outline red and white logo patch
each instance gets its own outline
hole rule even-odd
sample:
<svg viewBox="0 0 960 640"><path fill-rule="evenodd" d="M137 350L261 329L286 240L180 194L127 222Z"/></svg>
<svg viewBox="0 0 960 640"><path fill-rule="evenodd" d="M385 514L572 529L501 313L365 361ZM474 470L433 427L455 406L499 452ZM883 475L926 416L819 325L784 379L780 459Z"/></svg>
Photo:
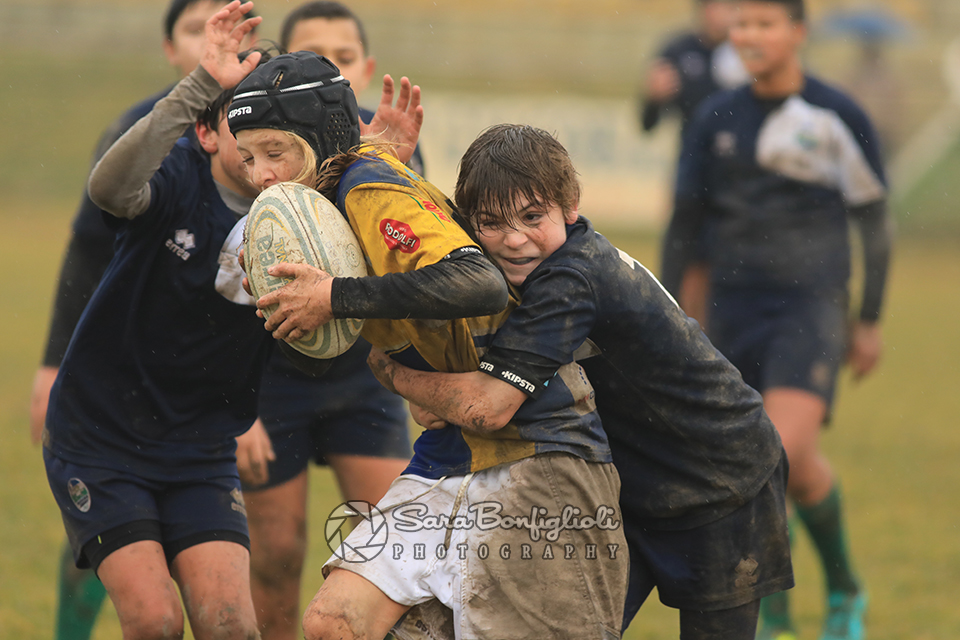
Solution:
<svg viewBox="0 0 960 640"><path fill-rule="evenodd" d="M421 241L416 235L408 224L391 219L385 219L380 222L379 228L385 239L386 244L390 250L398 249L402 252L407 253L412 253L418 249Z"/></svg>
<svg viewBox="0 0 960 640"><path fill-rule="evenodd" d="M450 222L450 220L444 212L439 206L434 203L430 201L425 200L420 202L425 210L429 211L435 215L443 221Z"/></svg>

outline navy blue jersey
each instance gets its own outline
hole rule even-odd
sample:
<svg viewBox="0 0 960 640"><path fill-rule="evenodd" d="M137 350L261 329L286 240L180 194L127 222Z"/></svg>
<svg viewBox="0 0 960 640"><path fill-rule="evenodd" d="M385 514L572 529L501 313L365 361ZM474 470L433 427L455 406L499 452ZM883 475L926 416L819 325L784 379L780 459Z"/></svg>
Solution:
<svg viewBox="0 0 960 640"><path fill-rule="evenodd" d="M516 376L501 376L505 381L524 380L551 385L557 368L576 360L584 369L596 392L596 405L622 480L621 503L625 518L638 525L661 529L684 529L715 520L751 500L778 466L782 450L779 436L763 410L761 395L744 383L738 371L712 345L695 322L686 316L648 270L594 231L590 222L582 217L568 228L567 242L528 276L521 290L522 302L498 331L481 364L480 371L510 371Z"/></svg>
<svg viewBox="0 0 960 640"><path fill-rule="evenodd" d="M849 211L885 201L886 186L876 134L864 113L842 93L808 76L801 92L779 100L761 100L747 87L715 95L704 104L689 127L680 156L676 192L676 209L664 248L663 282L672 291L676 290L691 248L705 224L712 230L707 252L714 286L762 289L793 289L832 293L846 290L850 272Z"/></svg>
<svg viewBox="0 0 960 640"><path fill-rule="evenodd" d="M142 478L183 481L220 473L235 473L235 437L248 429L256 417L258 387L271 339L251 307L231 302L214 290L221 248L237 219L218 194L206 157L181 138L150 181L151 201L147 211L131 221L119 221L116 251L71 340L51 394L45 445L56 457L85 465L136 471Z"/></svg>
<svg viewBox="0 0 960 640"><path fill-rule="evenodd" d="M648 131L657 125L661 115L678 114L684 129L691 119L697 108L705 99L720 90L733 88L746 82L748 77L737 54L727 41L715 47L706 44L700 35L692 32L678 35L661 50L658 57L668 62L677 72L680 82L679 93L669 103L663 104L648 101L644 103L641 115L642 128Z"/></svg>

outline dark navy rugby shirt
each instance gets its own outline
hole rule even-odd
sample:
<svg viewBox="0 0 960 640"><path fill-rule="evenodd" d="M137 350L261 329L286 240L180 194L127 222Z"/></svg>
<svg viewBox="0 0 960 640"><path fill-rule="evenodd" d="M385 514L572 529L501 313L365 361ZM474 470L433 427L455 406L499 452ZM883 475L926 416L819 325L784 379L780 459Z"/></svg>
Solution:
<svg viewBox="0 0 960 640"><path fill-rule="evenodd" d="M801 93L774 102L756 98L749 86L715 95L703 104L687 132L679 160L676 193L676 211L664 249L664 282L672 292L679 283L678 251L698 235L704 224L711 229L707 250L714 285L756 288L797 288L816 291L845 291L850 274L850 250L848 236L848 209L884 200L887 192L877 135L864 113L847 96L809 76Z"/></svg>
<svg viewBox="0 0 960 640"><path fill-rule="evenodd" d="M259 381L271 340L252 307L231 302L214 290L221 247L236 222L236 215L223 203L209 170L209 161L185 139L179 141L150 181L152 196L148 211L133 220L120 222L116 251L70 342L53 390L47 420L49 450L63 459L88 465L125 470L159 480L187 480L235 471L234 437L244 432L256 418Z"/></svg>
<svg viewBox="0 0 960 640"><path fill-rule="evenodd" d="M685 528L712 521L753 498L779 463L782 448L776 430L763 411L761 396L743 382L739 372L715 348L645 267L612 245L583 218L568 228L567 242L528 276L521 289L522 301L499 330L483 360L497 370L513 371L523 379L550 384L557 367L575 360L583 367L596 392L596 404L622 482L621 505L626 519L655 528Z"/></svg>
<svg viewBox="0 0 960 640"><path fill-rule="evenodd" d="M736 53L727 41L713 48L704 43L699 34L690 32L676 35L657 55L671 64L679 75L680 85L678 94L669 103L661 104L648 101L644 104L641 119L644 130L650 130L658 124L661 115L676 113L680 117L682 129L686 129L697 108L704 100L718 91L733 88L748 81L748 77Z"/></svg>

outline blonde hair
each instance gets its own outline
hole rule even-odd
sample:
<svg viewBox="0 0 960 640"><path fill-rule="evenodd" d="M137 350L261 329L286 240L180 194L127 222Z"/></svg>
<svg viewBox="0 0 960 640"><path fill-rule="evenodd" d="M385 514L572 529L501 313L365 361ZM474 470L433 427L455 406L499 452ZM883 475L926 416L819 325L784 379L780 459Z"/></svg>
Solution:
<svg viewBox="0 0 960 640"><path fill-rule="evenodd" d="M303 154L304 162L302 170L291 180L315 189L330 200L335 202L337 188L340 180L347 168L360 159L378 160L376 153L383 150L392 150L399 145L384 140L378 136L361 136L360 144L345 152L329 157L318 168L316 152L304 138L297 134L286 130L279 130L292 140ZM362 152L358 149L362 146L366 147Z"/></svg>
<svg viewBox="0 0 960 640"><path fill-rule="evenodd" d="M304 159L303 167L299 173L291 180L315 189L318 181L318 171L316 154L313 149L304 138L294 133L284 130L279 130L284 134L299 148Z"/></svg>
<svg viewBox="0 0 960 640"><path fill-rule="evenodd" d="M331 201L336 202L336 193L341 177L352 164L361 159L367 159L381 161L376 154L380 151L386 150L393 151L397 144L383 140L378 136L361 136L360 144L345 152L329 157L321 165L318 172L315 189ZM361 152L360 147L365 147Z"/></svg>

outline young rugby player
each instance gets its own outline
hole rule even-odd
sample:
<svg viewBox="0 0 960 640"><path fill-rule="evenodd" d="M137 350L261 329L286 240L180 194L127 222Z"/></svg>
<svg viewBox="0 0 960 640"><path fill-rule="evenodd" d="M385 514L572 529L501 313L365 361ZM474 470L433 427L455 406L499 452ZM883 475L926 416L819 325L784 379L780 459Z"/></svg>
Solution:
<svg viewBox="0 0 960 640"><path fill-rule="evenodd" d="M365 362L371 346L361 337L351 349L335 359L329 371L318 378L310 377L298 370L278 349L272 354L260 389L260 420L238 440L237 454L250 527L252 595L263 640L292 640L300 636L300 584L307 548L307 504L309 486L307 470L311 460L332 467L344 500L361 500L376 504L409 461L411 453L407 413L400 398L388 392L376 381ZM368 86L375 69L362 22L349 8L338 2L323 0L300 5L287 16L281 28L280 45L284 51L312 51L333 61L357 96ZM422 162L418 146L406 165L422 176ZM360 107L360 119L369 123L375 114Z"/></svg>
<svg viewBox="0 0 960 640"><path fill-rule="evenodd" d="M104 223L101 209L92 203L85 189L72 224L72 233L62 264L42 366L36 373L31 399L31 437L35 444L40 442L50 391L71 336L84 309L113 255L115 231ZM76 569L69 545L65 542L60 564L55 636L56 640L89 640L106 591L93 571ZM169 62L182 79L199 64L204 22L226 4L228 0L173 0L167 8L163 23L164 31L163 49ZM149 112L157 101L172 89L173 85L133 106L102 133L93 155L93 163L134 123ZM247 49L256 42L255 30L249 34L243 46Z"/></svg>
<svg viewBox="0 0 960 640"><path fill-rule="evenodd" d="M877 137L865 114L843 94L804 73L799 53L806 36L803 0L741 0L730 36L754 80L752 85L708 99L690 126L679 160L676 210L664 244L663 278L668 290L677 291L699 233L708 224L713 233L708 256L712 277L709 333L716 346L740 368L745 380L763 394L765 409L781 434L790 462L788 493L821 556L828 591L823 640L862 639L866 594L850 563L844 531L838 483L818 444L821 428L829 416L838 368L845 357L857 379L872 371L882 351L879 319L890 252L890 226L886 211L886 188ZM859 313L851 323L848 319L848 284L851 258L847 223L855 221L863 244L864 282ZM764 603L762 637L794 637L784 594Z"/></svg>
<svg viewBox="0 0 960 640"><path fill-rule="evenodd" d="M736 52L728 40L729 28L733 18L734 5L732 0L694 0L697 16L695 29L676 36L663 48L650 68L646 78L640 113L641 125L644 131L651 131L660 121L662 115L677 115L681 122L681 131L685 130L696 109L703 100L720 90L733 88L746 83L749 79ZM706 302L709 282L708 267L701 252L696 262L688 267L676 297L684 311L705 327L707 320Z"/></svg>
<svg viewBox="0 0 960 640"><path fill-rule="evenodd" d="M226 128L197 128L197 137L210 159L179 136L220 92L238 82L261 58L258 52L238 61L239 44L261 19L244 19L251 6L234 1L205 22L206 42L200 65L109 149L91 173L88 188L92 201L118 218L116 251L69 344L51 394L44 440L44 456L50 485L61 511L77 565L93 567L107 589L126 637L177 637L183 633L184 616L173 581L178 582L193 631L199 637L257 637L256 621L250 595L246 521L235 461L233 438L248 428L256 413L256 389L268 349L249 307L224 298L215 287L222 243L255 194L245 181L241 162L223 135Z"/></svg>
<svg viewBox="0 0 960 640"><path fill-rule="evenodd" d="M746 83L749 79L735 51L728 41L729 28L733 18L733 0L692 0L696 6L696 29L676 35L658 53L645 78L640 111L641 125L644 131L650 131L658 125L663 115L678 115L684 129L701 102L714 93Z"/></svg>
<svg viewBox="0 0 960 640"><path fill-rule="evenodd" d="M624 542L615 507L619 484L592 403L592 394L576 364L565 367L538 403L532 403L507 426L484 433L455 429L425 432L416 442L413 461L379 504L390 524L390 551L361 563L352 551L330 560L325 567L327 578L304 617L305 637L381 637L398 622L437 634L411 607L440 601L454 612L456 626L463 637L593 638L618 635L626 581L626 558L617 555ZM364 336L414 366L444 370L474 370L479 363L478 352L503 317L464 312L470 301L487 297L487 264L502 284L502 278L457 221L457 214L443 193L391 157L387 149L369 145L331 159L318 174L316 161L330 155L315 136L328 127L331 118L299 91L329 78L315 58L302 53L274 58L239 85L229 120L253 183L260 188L293 178L319 187L350 220L374 277L338 279L305 265L276 265L268 273L295 281L257 301L259 306L279 305L265 326L278 338L296 338L333 317L365 317ZM533 525L487 531L465 525L449 529L417 525L423 518L448 517L469 522L471 506L481 502L499 505L505 516L537 517ZM543 518L559 517L565 506L603 522L586 530L558 530L550 545L529 529ZM367 534L358 528L344 544L355 548ZM470 320L435 320L457 311ZM510 556L528 570L507 571ZM564 562L550 560L554 549L563 549ZM446 284L457 284L458 291L442 293ZM413 518L406 530L397 524Z"/></svg>
<svg viewBox="0 0 960 640"><path fill-rule="evenodd" d="M462 157L456 192L457 203L487 252L518 291L523 301L497 331L475 372L453 375L409 369L374 350L370 364L383 382L429 414L415 413L433 433L442 433L458 424L480 432L498 427L556 383L556 374L571 363L579 363L596 391L596 403L622 482L620 501L630 553L630 581L623 626L627 626L655 585L664 604L680 609L682 638L754 638L760 597L793 586L784 506L785 458L776 431L763 411L761 400L645 268L594 231L590 222L577 214L580 191L574 167L564 147L547 132L525 125L498 125L483 132Z"/></svg>

